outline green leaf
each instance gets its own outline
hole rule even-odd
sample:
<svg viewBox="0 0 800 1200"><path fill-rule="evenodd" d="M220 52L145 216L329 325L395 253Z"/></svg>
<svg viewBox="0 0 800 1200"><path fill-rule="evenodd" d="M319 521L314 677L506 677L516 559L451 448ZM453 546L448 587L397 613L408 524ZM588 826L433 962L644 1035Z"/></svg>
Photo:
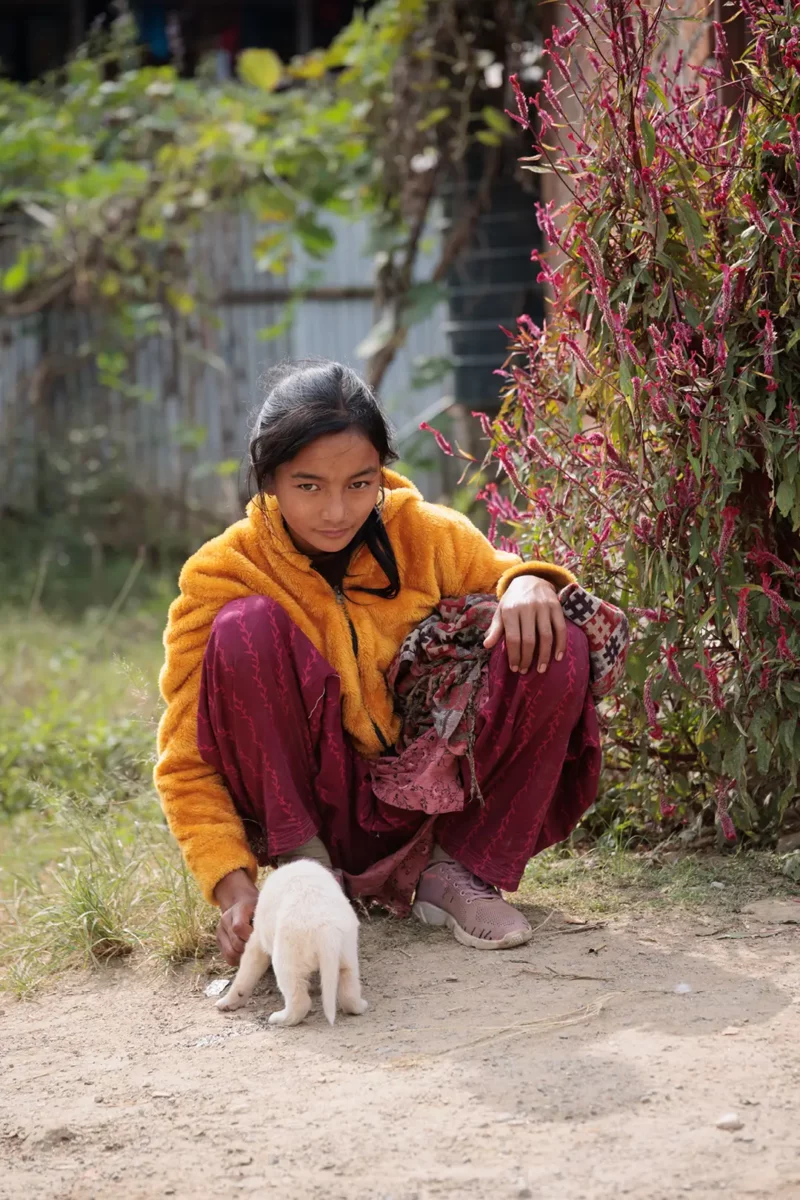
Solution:
<svg viewBox="0 0 800 1200"><path fill-rule="evenodd" d="M241 460L232 458L223 460L215 464L214 471L218 476L227 477L236 474L239 470L241 466Z"/></svg>
<svg viewBox="0 0 800 1200"><path fill-rule="evenodd" d="M413 359L411 383L412 388L424 388L440 382L453 368L453 363L449 358L442 356L428 356Z"/></svg>
<svg viewBox="0 0 800 1200"><path fill-rule="evenodd" d="M773 753L774 747L766 737L762 737L758 742L756 748L756 763L758 771L763 775L767 773Z"/></svg>
<svg viewBox="0 0 800 1200"><path fill-rule="evenodd" d="M410 326L424 320L431 315L438 305L446 301L448 294L446 287L442 284L430 281L413 285L408 293L407 299L402 313L404 325Z"/></svg>
<svg viewBox="0 0 800 1200"><path fill-rule="evenodd" d="M652 75L647 79L647 87L653 98L657 99L665 110L671 107L668 103L665 94L661 88L656 82ZM652 103L652 99L648 98L649 102Z"/></svg>
<svg viewBox="0 0 800 1200"><path fill-rule="evenodd" d="M385 313L356 348L355 353L358 358L369 359L387 346L394 336L394 320L391 313Z"/></svg>
<svg viewBox="0 0 800 1200"><path fill-rule="evenodd" d="M641 123L641 129L645 146L646 161L646 165L651 165L654 158L656 146L656 136L653 127L647 119L642 118Z"/></svg>
<svg viewBox="0 0 800 1200"><path fill-rule="evenodd" d="M626 355L622 355L619 366L619 374L620 388L626 397L632 396L632 384L629 361Z"/></svg>
<svg viewBox="0 0 800 1200"><path fill-rule="evenodd" d="M444 120L450 115L451 111L450 106L444 105L434 109L418 122L417 121L416 128L419 132L424 132L438 124Z"/></svg>
<svg viewBox="0 0 800 1200"><path fill-rule="evenodd" d="M509 136L512 131L511 124L504 112L490 106L487 106L482 109L481 114L487 127L494 132L504 137Z"/></svg>
<svg viewBox="0 0 800 1200"><path fill-rule="evenodd" d="M27 282L29 277L29 268L27 258L23 256L11 267L4 273L3 280L3 291L12 293L21 290Z"/></svg>
<svg viewBox="0 0 800 1200"><path fill-rule="evenodd" d="M696 209L684 199L674 195L672 199L675 210L686 238L693 261L698 262L698 254L706 239L706 232L702 221Z"/></svg>
<svg viewBox="0 0 800 1200"><path fill-rule="evenodd" d="M787 517L793 508L795 500L795 486L787 480L784 480L778 488L775 497L776 504L782 516Z"/></svg>
<svg viewBox="0 0 800 1200"><path fill-rule="evenodd" d="M479 130L475 136L477 141L485 145L492 147L496 147L502 145L503 139L499 134L486 130ZM527 167L524 169L540 173L547 173L542 168L534 167Z"/></svg>
<svg viewBox="0 0 800 1200"><path fill-rule="evenodd" d="M335 236L327 227L318 223L312 214L306 212L296 220L294 228L300 239L305 250L314 257L324 257L335 246Z"/></svg>
<svg viewBox="0 0 800 1200"><path fill-rule="evenodd" d="M282 78L283 72L283 65L279 57L274 51L267 49L246 49L239 55L237 63L237 70L241 80L265 92L273 92Z"/></svg>
<svg viewBox="0 0 800 1200"><path fill-rule="evenodd" d="M725 773L736 779L740 777L743 771L746 759L747 751L747 744L743 738L737 738L733 745L727 750L723 758L722 768Z"/></svg>

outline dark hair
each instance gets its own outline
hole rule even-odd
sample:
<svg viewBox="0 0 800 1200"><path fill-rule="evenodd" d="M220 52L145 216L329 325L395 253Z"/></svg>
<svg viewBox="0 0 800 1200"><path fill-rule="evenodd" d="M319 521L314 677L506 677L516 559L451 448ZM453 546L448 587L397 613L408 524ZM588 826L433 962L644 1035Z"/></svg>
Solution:
<svg viewBox="0 0 800 1200"><path fill-rule="evenodd" d="M377 450L382 467L397 459L388 424L375 393L351 368L332 360L303 360L282 364L268 373L265 380L266 396L254 424L249 449L250 468L248 480L251 491L253 481L259 494L269 485L278 467L294 459L300 451L321 436L358 429ZM355 589L390 600L400 592L399 569L391 543L378 508L374 508L364 527L364 541L390 583L381 589L361 588Z"/></svg>

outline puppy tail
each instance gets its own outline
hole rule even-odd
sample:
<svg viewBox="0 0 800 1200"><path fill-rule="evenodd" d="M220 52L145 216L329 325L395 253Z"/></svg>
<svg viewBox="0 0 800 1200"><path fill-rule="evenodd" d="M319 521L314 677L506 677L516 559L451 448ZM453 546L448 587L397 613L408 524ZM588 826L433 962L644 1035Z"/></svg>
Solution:
<svg viewBox="0 0 800 1200"><path fill-rule="evenodd" d="M329 1023L333 1026L336 1016L340 968L341 961L342 939L338 930L322 929L318 935L318 953L323 1011Z"/></svg>

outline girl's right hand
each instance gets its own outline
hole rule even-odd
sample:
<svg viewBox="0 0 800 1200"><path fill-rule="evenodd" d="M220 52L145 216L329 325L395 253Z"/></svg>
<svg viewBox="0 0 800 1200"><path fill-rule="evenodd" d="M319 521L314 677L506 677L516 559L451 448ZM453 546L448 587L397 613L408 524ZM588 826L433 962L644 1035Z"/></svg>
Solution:
<svg viewBox="0 0 800 1200"><path fill-rule="evenodd" d="M215 898L220 907L222 914L216 932L216 942L223 957L230 966L238 966L245 945L252 933L252 922L259 894L257 889L243 869L230 873L222 879L215 889Z"/></svg>

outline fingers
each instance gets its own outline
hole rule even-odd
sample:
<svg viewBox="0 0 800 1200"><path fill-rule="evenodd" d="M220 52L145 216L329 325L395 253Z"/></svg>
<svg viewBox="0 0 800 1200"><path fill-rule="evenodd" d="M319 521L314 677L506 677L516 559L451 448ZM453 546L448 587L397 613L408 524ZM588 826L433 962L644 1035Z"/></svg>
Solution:
<svg viewBox="0 0 800 1200"><path fill-rule="evenodd" d="M499 607L495 612L484 642L484 648L491 649L496 645L502 636L503 632L503 621Z"/></svg>
<svg viewBox="0 0 800 1200"><path fill-rule="evenodd" d="M249 906L235 905L224 913L218 925L216 937L218 946L226 962L230 965L234 966L238 965L246 943L252 932L250 921L251 910Z"/></svg>
<svg viewBox="0 0 800 1200"><path fill-rule="evenodd" d="M235 952L231 944L229 935L225 927L223 918L218 924L216 934L217 945L226 963L231 966L238 966L240 955Z"/></svg>
<svg viewBox="0 0 800 1200"><path fill-rule="evenodd" d="M548 608L542 608L537 611L536 624L538 635L538 648L537 669L539 673L545 672L550 661L554 638L551 613Z"/></svg>
<svg viewBox="0 0 800 1200"><path fill-rule="evenodd" d="M243 951L245 944L249 938L252 932L252 926L250 920L250 914L246 912L242 912L238 907L231 916L230 925L233 937L242 943L241 948Z"/></svg>
<svg viewBox="0 0 800 1200"><path fill-rule="evenodd" d="M511 608L503 611L502 616L509 666L512 672L519 672L521 656L522 636L519 611Z"/></svg>
<svg viewBox="0 0 800 1200"><path fill-rule="evenodd" d="M520 665L519 669L521 674L527 674L532 664L537 643L537 623L535 611L528 608L520 611L521 646L520 651Z"/></svg>

